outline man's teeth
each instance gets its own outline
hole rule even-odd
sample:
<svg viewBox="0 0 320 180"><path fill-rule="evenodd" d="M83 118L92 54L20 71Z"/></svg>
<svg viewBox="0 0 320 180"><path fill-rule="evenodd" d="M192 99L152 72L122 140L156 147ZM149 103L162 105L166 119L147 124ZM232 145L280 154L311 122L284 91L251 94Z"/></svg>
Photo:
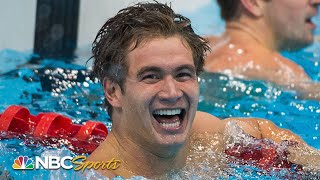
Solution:
<svg viewBox="0 0 320 180"><path fill-rule="evenodd" d="M153 113L156 115L176 115L181 113L181 109L169 109L171 110L167 109L165 110L157 110Z"/></svg>
<svg viewBox="0 0 320 180"><path fill-rule="evenodd" d="M180 123L180 121L173 123L161 123L159 124L165 128L175 128L179 127Z"/></svg>

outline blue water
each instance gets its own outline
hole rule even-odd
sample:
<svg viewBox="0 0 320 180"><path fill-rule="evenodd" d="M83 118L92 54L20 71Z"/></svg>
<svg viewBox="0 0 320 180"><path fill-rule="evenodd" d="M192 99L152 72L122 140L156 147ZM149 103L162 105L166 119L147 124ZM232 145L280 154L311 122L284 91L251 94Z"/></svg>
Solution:
<svg viewBox="0 0 320 180"><path fill-rule="evenodd" d="M100 84L97 83L97 79L91 77L87 69L87 67L73 64L68 64L62 61L56 60L44 60L39 64L26 64L28 57L29 59L33 56L27 54L19 53L12 50L2 50L0 53L1 62L3 62L0 71L0 108L2 112L7 106L14 104L19 104L28 108L32 114L36 114L40 112L56 112L71 117L76 123L80 123L84 120L94 119L105 120L109 117L103 107L104 99ZM5 63L10 61L17 62L15 66Z"/></svg>
<svg viewBox="0 0 320 180"><path fill-rule="evenodd" d="M110 130L111 126L106 110L103 106L104 99L100 84L98 84L96 79L90 77L87 67L64 62L57 60L44 60L39 64L30 63L31 54L22 53L7 49L0 51L0 59L1 63L0 70L0 112L2 112L10 105L14 104L21 105L29 109L31 113L35 115L41 112L55 112L71 117L74 123L82 123L88 120L98 120L104 123ZM2 171L8 170L12 178L19 179L34 179L32 177L39 179L43 179L48 176L55 180L58 176L65 180L65 176L75 179L79 179L78 175L72 171L63 171L35 170L22 172L18 170L13 170L11 167L15 158L20 155L35 156L40 156L45 154L52 155L57 155L61 157L68 155L75 156L75 154L71 152L66 148L61 148L57 150L49 147L44 147L40 144L36 144L32 147L24 145L25 141L16 139L8 139L6 140L0 140L0 176Z"/></svg>
<svg viewBox="0 0 320 180"><path fill-rule="evenodd" d="M318 139L320 134L318 129L320 116L320 106L318 101L304 100L296 99L296 94L293 92L285 92L273 85L264 82L254 81L248 81L235 79L231 80L226 76L219 74L205 74L201 80L201 97L199 107L200 110L208 112L222 118L233 117L256 117L265 118L271 120L280 127L286 128L301 136L306 142L316 148L320 149L320 144Z"/></svg>

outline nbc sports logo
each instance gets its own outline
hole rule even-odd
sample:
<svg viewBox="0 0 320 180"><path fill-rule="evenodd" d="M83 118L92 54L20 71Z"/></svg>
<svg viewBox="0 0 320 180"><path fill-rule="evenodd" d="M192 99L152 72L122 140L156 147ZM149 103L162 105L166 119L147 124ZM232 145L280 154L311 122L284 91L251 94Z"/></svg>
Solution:
<svg viewBox="0 0 320 180"><path fill-rule="evenodd" d="M27 156L20 156L14 160L14 164L12 166L13 169L19 170L23 170L34 169L34 167L33 160L31 159Z"/></svg>
<svg viewBox="0 0 320 180"><path fill-rule="evenodd" d="M61 168L68 170L74 168L75 171L81 170L83 173L85 169L92 169L92 168L96 170L99 168L113 170L117 169L120 165L120 160L117 160L113 158L111 160L98 162L88 161L87 160L86 156L79 156L73 157L69 156L65 156L61 158L57 156L45 156L43 157L35 156L34 161L30 158L27 156L18 156L14 161L12 168L16 170L23 170L44 169L55 170ZM73 166L76 165L75 167ZM1 176L0 179L1 180Z"/></svg>

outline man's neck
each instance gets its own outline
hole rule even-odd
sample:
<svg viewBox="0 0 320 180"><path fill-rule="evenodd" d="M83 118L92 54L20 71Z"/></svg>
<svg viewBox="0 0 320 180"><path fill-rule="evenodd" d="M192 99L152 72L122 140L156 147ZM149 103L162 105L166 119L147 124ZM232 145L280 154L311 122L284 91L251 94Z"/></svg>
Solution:
<svg viewBox="0 0 320 180"><path fill-rule="evenodd" d="M278 47L277 48L277 43L274 39L272 32L267 30L269 28L262 22L248 22L244 20L240 20L236 22L227 22L225 36L229 36L233 42L234 41L239 42L239 43L252 44L263 47L271 51L277 51Z"/></svg>
<svg viewBox="0 0 320 180"><path fill-rule="evenodd" d="M151 178L162 175L173 170L182 168L185 164L186 152L185 148L180 148L173 156L165 157L161 157L155 153L147 149L143 146L136 145L138 143L133 142L128 138L124 138L120 137L115 133L111 132L107 138L102 145L97 151L101 160L106 159L111 159L113 158L121 160L121 163L119 168L112 173L126 177L137 176L137 175L146 177ZM102 154L102 148L104 151ZM100 153L98 152L100 148Z"/></svg>

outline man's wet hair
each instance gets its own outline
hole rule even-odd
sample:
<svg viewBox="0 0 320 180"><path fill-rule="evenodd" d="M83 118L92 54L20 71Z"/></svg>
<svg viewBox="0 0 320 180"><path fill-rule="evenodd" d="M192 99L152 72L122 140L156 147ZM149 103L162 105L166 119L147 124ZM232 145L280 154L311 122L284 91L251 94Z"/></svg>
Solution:
<svg viewBox="0 0 320 180"><path fill-rule="evenodd" d="M221 17L226 21L231 21L236 20L240 17L241 9L241 1L239 0L217 0L219 7L220 5Z"/></svg>
<svg viewBox="0 0 320 180"><path fill-rule="evenodd" d="M206 40L198 35L194 33L189 19L179 14L177 14L166 4L155 2L151 3L139 3L121 10L113 17L106 21L106 22L99 31L93 43L92 51L94 60L92 73L103 83L104 78L107 78L120 86L122 93L125 93L124 85L128 71L128 64L126 60L128 53L138 47L142 43L153 38L178 36L189 46L192 51L192 53L197 75L203 71L204 60L206 52L210 50ZM112 116L112 107L109 102L105 101L109 116Z"/></svg>

